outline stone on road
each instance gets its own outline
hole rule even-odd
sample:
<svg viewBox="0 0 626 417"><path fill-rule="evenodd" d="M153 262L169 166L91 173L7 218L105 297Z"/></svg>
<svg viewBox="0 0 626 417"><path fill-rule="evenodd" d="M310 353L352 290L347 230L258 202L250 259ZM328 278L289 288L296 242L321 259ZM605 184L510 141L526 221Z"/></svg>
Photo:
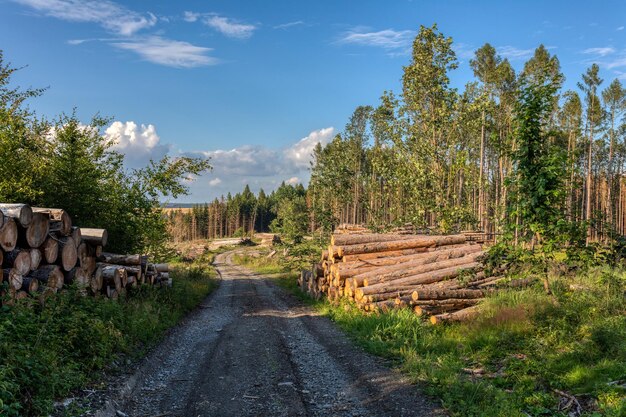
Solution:
<svg viewBox="0 0 626 417"><path fill-rule="evenodd" d="M380 360L355 347L328 319L320 316L273 283L271 278L260 276L232 263L233 252L217 255L215 262L222 279L219 288L203 302L200 308L169 334L165 341L146 359L145 364L133 377L135 382L125 398L117 402L117 409L132 417L149 416L351 416L425 416L444 415L443 411L426 398L400 374L383 366Z"/></svg>

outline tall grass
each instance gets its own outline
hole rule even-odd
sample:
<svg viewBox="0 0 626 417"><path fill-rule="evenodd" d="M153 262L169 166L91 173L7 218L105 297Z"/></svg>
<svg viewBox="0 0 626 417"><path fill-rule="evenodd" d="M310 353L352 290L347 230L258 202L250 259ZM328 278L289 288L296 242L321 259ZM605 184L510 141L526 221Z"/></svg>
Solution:
<svg viewBox="0 0 626 417"><path fill-rule="evenodd" d="M213 272L208 266L192 265L179 265L170 274L173 278L173 288L161 288L143 287L132 292L128 297L113 301L104 298L82 297L73 289L48 299L43 307L36 300L26 300L11 307L2 307L0 314L0 416L32 416L47 415L52 409L54 399L62 397L92 381L96 371L108 368L121 356L138 357L157 342L166 330L176 323L199 303L217 284L213 278Z"/></svg>

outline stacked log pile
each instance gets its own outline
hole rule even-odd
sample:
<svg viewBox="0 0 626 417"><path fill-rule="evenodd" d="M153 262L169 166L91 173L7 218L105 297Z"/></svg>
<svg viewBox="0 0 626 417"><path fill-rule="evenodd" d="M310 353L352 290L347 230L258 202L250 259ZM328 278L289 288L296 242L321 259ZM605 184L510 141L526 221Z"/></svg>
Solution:
<svg viewBox="0 0 626 417"><path fill-rule="evenodd" d="M364 311L382 311L395 308L411 308L416 314L430 316L431 323L466 320L474 316L477 311L476 306L502 277L486 276L481 260L484 253L480 244L466 240L466 235L412 235L395 233L383 234L367 233L360 230L355 233L343 232L332 234L329 249L323 252L321 261L313 266L312 270L302 272L298 282L302 290L317 298L325 296L332 300L344 297L352 300Z"/></svg>
<svg viewBox="0 0 626 417"><path fill-rule="evenodd" d="M167 264L156 265L148 262L148 257L139 255L118 255L103 252L103 247L107 245L108 236L106 230L74 227L69 213L61 209L31 207L25 204L0 204L0 263L2 270L0 277L0 284L5 282L10 301L36 295L44 299L67 286L76 285L83 294L103 295L114 299L126 293L128 289L144 284L167 286L171 285Z"/></svg>

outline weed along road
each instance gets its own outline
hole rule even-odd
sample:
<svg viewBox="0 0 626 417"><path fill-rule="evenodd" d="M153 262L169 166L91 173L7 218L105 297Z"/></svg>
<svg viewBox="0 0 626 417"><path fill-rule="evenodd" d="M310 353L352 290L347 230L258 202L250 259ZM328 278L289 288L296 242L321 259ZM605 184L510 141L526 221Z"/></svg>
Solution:
<svg viewBox="0 0 626 417"><path fill-rule="evenodd" d="M319 316L273 283L272 279L257 275L232 263L233 251L217 256L215 263L222 277L221 285L195 312L173 331L128 381L125 395L114 402L113 413L135 417L148 416L442 416L443 412L398 373L385 367L380 360L366 354L352 344L327 318Z"/></svg>

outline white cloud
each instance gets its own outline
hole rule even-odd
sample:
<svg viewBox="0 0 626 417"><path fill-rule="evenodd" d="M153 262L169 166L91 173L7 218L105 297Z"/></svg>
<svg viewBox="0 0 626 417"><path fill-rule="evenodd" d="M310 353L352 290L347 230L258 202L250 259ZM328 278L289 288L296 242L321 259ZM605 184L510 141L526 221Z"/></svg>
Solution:
<svg viewBox="0 0 626 417"><path fill-rule="evenodd" d="M18 3L28 6L49 16L55 17L63 20L79 22L92 22L98 24L107 30L113 33L124 36L129 36L143 29L149 28L155 25L157 18L151 13L141 14L130 10L119 4L106 0L12 0Z"/></svg>
<svg viewBox="0 0 626 417"><path fill-rule="evenodd" d="M288 148L284 150L284 157L296 167L300 169L305 169L309 168L312 154L315 147L318 143L325 145L332 140L335 132L333 127L323 128L312 132L307 136Z"/></svg>
<svg viewBox="0 0 626 417"><path fill-rule="evenodd" d="M208 182L210 186L216 186L222 183L222 180L219 178L214 178Z"/></svg>
<svg viewBox="0 0 626 417"><path fill-rule="evenodd" d="M614 48L609 46L610 47L600 47L588 48L582 51L582 53L587 54L596 55L602 57L615 53L616 51Z"/></svg>
<svg viewBox="0 0 626 417"><path fill-rule="evenodd" d="M211 15L206 17L203 21L204 24L228 37L242 39L246 39L252 36L255 29L256 31L256 26L249 24L238 23L231 19L217 15Z"/></svg>
<svg viewBox="0 0 626 417"><path fill-rule="evenodd" d="M305 25L305 22L301 20L296 21L290 22L289 22L282 24L277 25L272 28L276 29L286 29L291 28L297 26Z"/></svg>
<svg viewBox="0 0 626 417"><path fill-rule="evenodd" d="M196 22L200 16L200 15L201 14L188 11L185 11L183 17L183 19L187 22Z"/></svg>
<svg viewBox="0 0 626 417"><path fill-rule="evenodd" d="M368 32L358 28L344 33L339 40L339 43L346 44L352 44L368 46L379 47L386 49L404 49L409 48L415 35L415 32L410 30L397 31L392 29L388 29L375 32Z"/></svg>
<svg viewBox="0 0 626 417"><path fill-rule="evenodd" d="M300 183L300 181L298 177L292 177L285 181L287 183L285 184L295 185L299 183Z"/></svg>
<svg viewBox="0 0 626 417"><path fill-rule="evenodd" d="M501 46L496 48L498 54L505 58L512 60L523 59L527 59L531 57L534 53L534 49L522 49L509 45Z"/></svg>
<svg viewBox="0 0 626 417"><path fill-rule="evenodd" d="M158 160L168 153L170 146L161 144L155 126L151 124L145 125L144 124L138 125L132 121L123 122L115 121L105 130L104 137L113 143L112 149L124 154L126 165L133 168L144 167L151 159Z"/></svg>
<svg viewBox="0 0 626 417"><path fill-rule="evenodd" d="M135 52L145 60L154 63L172 67L183 68L189 68L202 66L215 65L219 63L218 59L207 55L213 48L201 47L182 41L171 40L156 36L151 37L117 42L112 42L112 45L118 48Z"/></svg>
<svg viewBox="0 0 626 417"><path fill-rule="evenodd" d="M623 26L618 26L620 27L616 28L617 31L621 31L624 30L625 27Z"/></svg>

